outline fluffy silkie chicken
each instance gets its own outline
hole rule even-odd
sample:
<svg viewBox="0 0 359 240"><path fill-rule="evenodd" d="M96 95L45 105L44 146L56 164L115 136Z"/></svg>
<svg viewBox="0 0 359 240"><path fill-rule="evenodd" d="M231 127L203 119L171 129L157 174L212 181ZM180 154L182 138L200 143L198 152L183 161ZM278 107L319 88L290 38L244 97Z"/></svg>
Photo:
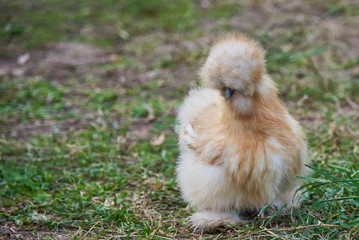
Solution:
<svg viewBox="0 0 359 240"><path fill-rule="evenodd" d="M299 207L296 191L301 183L295 175L306 175L307 154L306 139L301 127L291 116L279 101L277 94L277 89L272 79L266 74L264 52L256 42L241 34L232 34L219 39L213 46L200 74L203 87L191 90L179 110L178 117L179 146L181 152L177 167L177 180L183 196L190 205L196 208L197 212L190 218L195 227L211 227L219 225L225 222L236 224L241 222L240 212L245 211L258 210L268 204L272 204L276 206Z"/></svg>

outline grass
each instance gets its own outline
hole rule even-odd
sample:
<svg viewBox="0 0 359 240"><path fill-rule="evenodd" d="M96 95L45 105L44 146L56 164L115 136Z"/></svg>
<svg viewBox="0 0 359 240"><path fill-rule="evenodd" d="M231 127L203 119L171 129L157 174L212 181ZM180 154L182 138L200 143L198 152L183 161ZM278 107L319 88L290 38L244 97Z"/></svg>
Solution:
<svg viewBox="0 0 359 240"><path fill-rule="evenodd" d="M0 16L0 62L5 64L0 69L0 238L30 239L34 238L103 239L120 238L155 239L355 239L359 232L359 140L359 96L358 53L355 40L359 35L356 29L359 6L353 1L319 1L296 5L274 2L272 7L256 1L249 1L239 4L228 1L199 2L184 0L169 3L165 1L78 1L68 2L53 0L36 2L6 1L0 5L0 9L7 9L6 14ZM177 109L188 90L198 84L197 73L207 54L211 41L226 31L244 31L259 40L267 51L267 69L280 88L280 97L289 110L301 123L308 137L311 175L299 177L305 180L302 190L303 206L299 212L285 213L279 211L268 217L256 216L252 223L245 226L225 226L212 231L196 232L185 219L194 211L182 199L175 181L175 166L178 155L177 138L174 130ZM85 65L66 65L66 61L50 65L44 70L43 59L55 53L54 46L57 41L78 41L99 49L105 60ZM16 56L30 52L30 60L23 65L16 64ZM19 69L23 70L18 75L13 71Z"/></svg>
<svg viewBox="0 0 359 240"><path fill-rule="evenodd" d="M115 0L102 0L101 2L80 0L66 3L60 0L40 1L24 3L18 0L12 1L7 0L1 8L6 9L5 14L0 17L0 28L1 45L16 43L17 47L28 49L42 46L49 42L56 41L65 41L70 39L95 43L100 46L111 46L127 39L131 36L146 33L153 31L178 32L182 32L195 29L201 16L208 18L229 18L239 10L239 5L232 3L221 4L217 7L209 7L206 11L199 13L193 1L183 0L170 2L162 0L158 0L144 3L139 0L127 0L119 2ZM0 53L6 56L10 54L9 48L2 47Z"/></svg>

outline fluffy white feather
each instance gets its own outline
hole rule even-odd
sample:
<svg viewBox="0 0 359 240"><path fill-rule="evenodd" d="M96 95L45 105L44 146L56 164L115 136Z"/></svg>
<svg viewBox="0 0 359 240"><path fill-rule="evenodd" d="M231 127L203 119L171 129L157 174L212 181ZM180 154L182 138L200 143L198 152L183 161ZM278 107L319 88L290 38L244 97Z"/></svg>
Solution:
<svg viewBox="0 0 359 240"><path fill-rule="evenodd" d="M299 206L294 196L300 181L294 176L306 174L304 165L307 161L306 144L305 136L298 122L294 120L280 103L277 96L277 90L272 80L265 73L264 52L257 43L241 35L232 35L221 39L212 47L210 54L201 71L201 76L205 87L191 90L178 112L179 144L181 152L177 167L177 180L185 200L198 211L190 219L196 227L214 227L224 222L241 223L240 211L260 209L267 204L281 205L285 204ZM226 97L226 89L231 89L232 95Z"/></svg>

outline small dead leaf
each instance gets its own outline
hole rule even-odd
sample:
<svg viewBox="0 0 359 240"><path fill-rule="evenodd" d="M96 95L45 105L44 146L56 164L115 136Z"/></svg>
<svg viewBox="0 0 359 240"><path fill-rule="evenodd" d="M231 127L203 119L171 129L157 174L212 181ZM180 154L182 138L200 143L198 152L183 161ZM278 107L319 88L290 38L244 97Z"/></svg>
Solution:
<svg viewBox="0 0 359 240"><path fill-rule="evenodd" d="M329 137L331 138L337 133L338 129L338 128L334 122L332 122L332 124L331 122L329 126L328 133Z"/></svg>
<svg viewBox="0 0 359 240"><path fill-rule="evenodd" d="M9 74L9 69L5 68L0 68L0 76L5 76Z"/></svg>
<svg viewBox="0 0 359 240"><path fill-rule="evenodd" d="M33 221L34 220L35 222L39 222L46 221L48 220L48 217L42 214L40 214L35 211L31 217Z"/></svg>
<svg viewBox="0 0 359 240"><path fill-rule="evenodd" d="M298 107L302 107L304 102L309 98L307 97L309 96L305 95L300 99L298 100L296 104L297 106Z"/></svg>
<svg viewBox="0 0 359 240"><path fill-rule="evenodd" d="M125 40L128 39L129 35L130 34L126 31L122 29L118 29L118 33L121 38Z"/></svg>
<svg viewBox="0 0 359 240"><path fill-rule="evenodd" d="M151 144L154 148L154 146L158 146L162 144L163 143L165 139L165 135L163 134L161 134L161 135L155 138L151 141Z"/></svg>
<svg viewBox="0 0 359 240"><path fill-rule="evenodd" d="M114 206L115 202L114 204L114 197L108 197L110 198L106 198L104 204L104 206L111 207L109 206Z"/></svg>
<svg viewBox="0 0 359 240"><path fill-rule="evenodd" d="M119 145L120 145L126 142L126 139L124 137L118 136L116 140Z"/></svg>
<svg viewBox="0 0 359 240"><path fill-rule="evenodd" d="M356 103L349 98L351 97L346 97L345 99L348 104L354 109L358 111L359 111L359 104Z"/></svg>
<svg viewBox="0 0 359 240"><path fill-rule="evenodd" d="M204 8L209 8L211 4L210 3L208 0L202 0L201 3L201 7Z"/></svg>
<svg viewBox="0 0 359 240"><path fill-rule="evenodd" d="M160 234L165 236L168 237L174 238L175 236L174 235L170 233L166 233L161 229L158 230L158 231Z"/></svg>
<svg viewBox="0 0 359 240"><path fill-rule="evenodd" d="M11 72L13 76L18 77L19 77L23 76L25 72L24 71L22 68L16 68L12 69L12 72Z"/></svg>
<svg viewBox="0 0 359 240"><path fill-rule="evenodd" d="M111 54L108 56L108 60L111 62L119 61L118 60L119 58L117 54Z"/></svg>
<svg viewBox="0 0 359 240"><path fill-rule="evenodd" d="M148 115L145 120L147 122L151 122L155 120L155 116L154 111L152 107L148 107Z"/></svg>
<svg viewBox="0 0 359 240"><path fill-rule="evenodd" d="M18 57L17 62L18 64L23 65L30 59L30 55L31 54L27 53L25 54L24 54Z"/></svg>

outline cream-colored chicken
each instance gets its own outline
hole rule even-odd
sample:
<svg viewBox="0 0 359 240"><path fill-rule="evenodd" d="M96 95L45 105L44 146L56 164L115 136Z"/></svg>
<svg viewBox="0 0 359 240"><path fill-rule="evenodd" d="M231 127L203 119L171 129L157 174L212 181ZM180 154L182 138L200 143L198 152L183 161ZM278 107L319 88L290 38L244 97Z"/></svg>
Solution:
<svg viewBox="0 0 359 240"><path fill-rule="evenodd" d="M306 174L306 169L304 165L307 161L306 139L301 127L281 104L278 99L276 86L265 70L264 52L256 42L242 35L234 34L222 38L215 43L201 71L201 77L204 87L192 90L180 108L178 116L179 124L179 144L181 153L178 161L177 172L177 180L184 198L191 206L195 207L197 211L191 218L192 223L198 227L211 227L227 222L234 224L241 222L240 212L244 210L257 210L268 204L298 206L295 193L300 183L296 176Z"/></svg>

